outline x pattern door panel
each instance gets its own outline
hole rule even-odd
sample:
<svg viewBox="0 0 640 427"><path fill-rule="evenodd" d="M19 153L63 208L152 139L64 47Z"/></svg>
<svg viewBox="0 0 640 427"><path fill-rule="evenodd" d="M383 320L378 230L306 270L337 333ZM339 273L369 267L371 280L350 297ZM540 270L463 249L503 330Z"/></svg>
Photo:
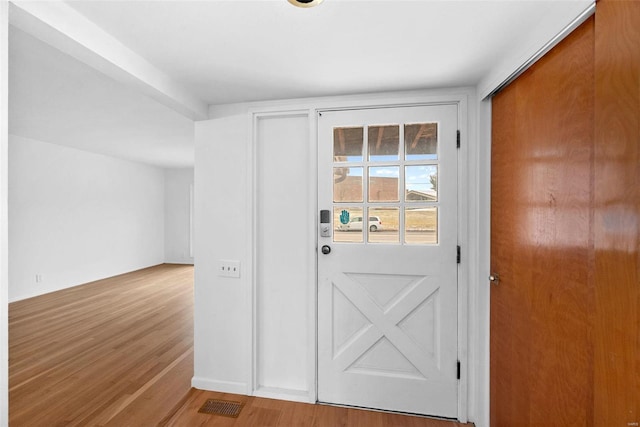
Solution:
<svg viewBox="0 0 640 427"><path fill-rule="evenodd" d="M356 372L383 376L398 375L416 379L424 379L437 376L438 372L431 367L439 367L437 341L438 318L435 314L438 308L438 286L434 283L429 283L428 277L392 275L348 274L339 274L332 284L333 302L332 328L334 340L333 357L338 369L348 372ZM424 354L429 356L426 360Z"/></svg>

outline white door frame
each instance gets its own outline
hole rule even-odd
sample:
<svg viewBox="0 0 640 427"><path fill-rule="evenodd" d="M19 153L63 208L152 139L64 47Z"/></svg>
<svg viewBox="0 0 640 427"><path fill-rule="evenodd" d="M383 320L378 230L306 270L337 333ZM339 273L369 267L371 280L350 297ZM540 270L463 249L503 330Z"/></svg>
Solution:
<svg viewBox="0 0 640 427"><path fill-rule="evenodd" d="M257 136L255 132L256 120L270 116L298 116L306 113L309 117L309 136L310 152L309 167L310 199L315 207L315 215L312 231L317 249L317 229L318 223L317 186L318 114L327 111L451 104L458 104L458 126L461 133L461 146L458 152L458 242L462 249L461 262L458 266L458 358L461 364L460 380L458 387L458 421L467 423L469 410L469 392L472 388L473 403L483 404L478 393L483 391L484 366L470 367L470 347L474 354L472 359L483 363L481 343L485 331L474 331L473 342L469 341L469 322L479 319L478 290L473 291L478 285L479 258L478 227L478 190L478 147L470 148L470 144L477 144L477 110L469 108L470 102L475 103L476 98L475 89L463 88L431 91L422 91L269 102L256 104L249 108L249 147L247 154L247 181L249 189L247 193L247 206L251 212L247 226L249 248L255 248L255 221L257 214L255 195L257 177L255 173ZM307 294L309 347L307 364L310 368L307 376L309 389L305 396L283 393L256 393L256 330L255 323L256 279L253 273L256 269L256 257L252 249L248 255L246 273L251 279L251 285L248 293L251 316L247 323L250 338L247 365L247 394L298 401L317 402L317 257L315 257L314 270L307 276L315 278L309 281ZM480 379L480 384L470 384L471 372Z"/></svg>

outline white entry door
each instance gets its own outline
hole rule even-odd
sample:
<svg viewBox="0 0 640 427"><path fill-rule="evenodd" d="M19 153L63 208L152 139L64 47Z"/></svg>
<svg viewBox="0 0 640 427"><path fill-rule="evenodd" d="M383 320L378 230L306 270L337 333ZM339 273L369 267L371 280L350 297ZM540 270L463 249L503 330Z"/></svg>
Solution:
<svg viewBox="0 0 640 427"><path fill-rule="evenodd" d="M428 106L325 112L319 116L319 208L324 211L318 237L318 398L322 402L456 418L458 381L457 348L457 105Z"/></svg>

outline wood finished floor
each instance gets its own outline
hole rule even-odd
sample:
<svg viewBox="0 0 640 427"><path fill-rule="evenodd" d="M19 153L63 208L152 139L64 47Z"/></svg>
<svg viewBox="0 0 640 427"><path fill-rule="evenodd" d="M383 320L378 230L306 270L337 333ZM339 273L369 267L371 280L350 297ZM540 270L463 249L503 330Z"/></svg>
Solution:
<svg viewBox="0 0 640 427"><path fill-rule="evenodd" d="M295 426L314 427L471 427L474 424L465 424L422 417L318 404L301 403L197 390L193 388L181 403L159 425L163 427L204 426L215 427L291 427ZM239 416L235 418L197 413L207 399L219 399L240 402L244 404Z"/></svg>
<svg viewBox="0 0 640 427"><path fill-rule="evenodd" d="M162 265L9 304L9 417L11 427L94 426L270 426L279 427L302 426L457 427L463 424L418 417L320 405L307 404L203 391L189 388L193 373L193 266ZM197 413L198 409L209 398L219 398L244 402L245 406L237 419Z"/></svg>
<svg viewBox="0 0 640 427"><path fill-rule="evenodd" d="M193 266L162 265L9 304L9 413L11 426L82 426L86 425L133 426L156 425L189 390L193 369Z"/></svg>

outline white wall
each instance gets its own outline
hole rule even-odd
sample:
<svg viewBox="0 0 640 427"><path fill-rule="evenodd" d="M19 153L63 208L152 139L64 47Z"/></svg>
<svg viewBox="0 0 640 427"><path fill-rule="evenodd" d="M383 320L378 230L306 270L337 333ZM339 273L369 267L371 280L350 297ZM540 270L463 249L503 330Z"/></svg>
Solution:
<svg viewBox="0 0 640 427"><path fill-rule="evenodd" d="M217 119L196 123L195 216L195 369L193 386L199 388L315 402L315 387L308 374L316 368L310 360L310 346L308 292L315 279L313 275L313 255L315 251L313 220L315 206L310 203L314 196L309 190L309 158L311 151L307 113L266 115L256 120L258 134L253 142L248 106L235 106L217 112ZM241 278L225 278L217 275L218 259L241 261ZM293 219L300 229L296 231L283 229L280 214L284 212L296 212Z"/></svg>
<svg viewBox="0 0 640 427"><path fill-rule="evenodd" d="M163 169L15 136L9 136L9 300L14 301L162 263L164 259L164 176Z"/></svg>
<svg viewBox="0 0 640 427"><path fill-rule="evenodd" d="M250 385L249 367L251 362L250 350L251 332L251 305L249 289L251 285L251 272L247 264L251 251L249 241L250 232L247 171L252 167L247 163L249 130L246 112L237 114L221 115L217 119L195 123L195 246L194 371L193 386L198 388L248 394ZM240 279L217 276L218 259L238 260L242 261Z"/></svg>
<svg viewBox="0 0 640 427"><path fill-rule="evenodd" d="M165 204L165 212L164 216L165 224L165 263L188 264L193 264L191 235L190 231L191 227L191 193L194 181L194 172L193 168L183 168L181 169L165 169L164 174L164 178L165 194L164 198Z"/></svg>

